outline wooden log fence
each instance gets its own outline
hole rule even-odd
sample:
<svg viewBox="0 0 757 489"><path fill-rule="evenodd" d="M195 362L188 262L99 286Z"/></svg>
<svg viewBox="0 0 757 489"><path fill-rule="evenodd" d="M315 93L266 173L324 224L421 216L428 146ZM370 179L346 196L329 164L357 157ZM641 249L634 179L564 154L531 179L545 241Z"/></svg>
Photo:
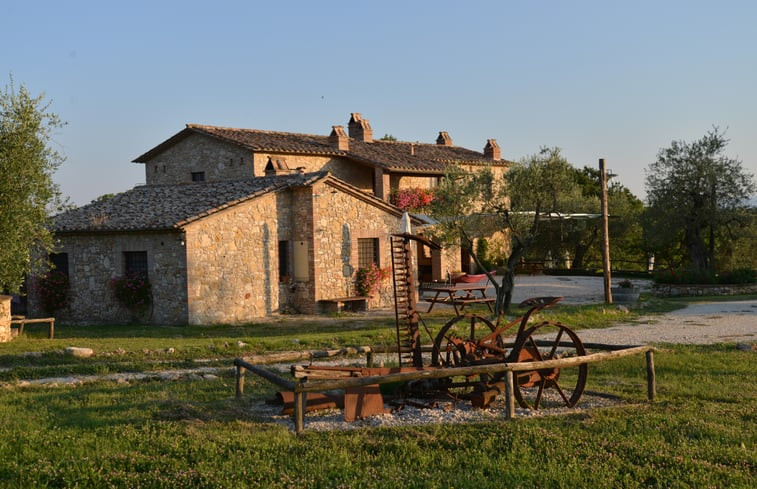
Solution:
<svg viewBox="0 0 757 489"><path fill-rule="evenodd" d="M512 419L515 415L514 392L514 372L569 367L618 359L632 355L645 354L647 378L647 399L654 402L656 395L656 384L653 353L656 349L652 346L625 346L594 344L585 344L589 348L607 350L600 352L581 356L541 361L509 363L501 363L463 367L441 368L373 376L354 376L337 379L310 381L305 377L295 384L267 370L254 365L248 361L250 357L235 359L236 373L236 395L239 399L243 393L244 371L249 370L283 388L294 392L294 411L295 431L300 434L304 429L304 416L307 392L320 392L379 384L475 375L505 373L505 385L506 419ZM347 350L364 353L375 352L383 348L362 347L357 349L330 350L328 354L324 353L320 358L336 356L340 352ZM304 352L308 355L297 359L311 358L311 352Z"/></svg>

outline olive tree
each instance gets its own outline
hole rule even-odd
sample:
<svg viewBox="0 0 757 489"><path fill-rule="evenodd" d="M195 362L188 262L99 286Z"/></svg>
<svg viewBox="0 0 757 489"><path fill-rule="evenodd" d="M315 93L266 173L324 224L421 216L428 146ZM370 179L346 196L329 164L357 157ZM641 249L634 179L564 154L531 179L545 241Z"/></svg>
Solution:
<svg viewBox="0 0 757 489"><path fill-rule="evenodd" d="M570 208L570 203L580 198L580 188L572 178L572 168L561 154L559 148L543 148L537 153L523 159L509 168L502 178L496 178L490 167L472 172L455 165L450 167L440 185L436 188L429 212L439 223L431 232L434 238L447 245L458 245L465 248L479 267L484 269L474 247L474 239L500 231L506 232L511 244L501 282L497 282L487 269L486 272L496 291L495 315L508 311L511 302L516 267L539 235L543 218L546 214L567 212Z"/></svg>
<svg viewBox="0 0 757 489"><path fill-rule="evenodd" d="M42 95L33 98L23 84L16 90L12 79L0 94L0 291L18 292L26 274L44 269L47 265L46 256L53 247L53 239L46 226L49 214L58 209L61 204L59 189L52 179L53 173L64 160L50 145L53 130L63 125L57 115L48 111L49 106Z"/></svg>
<svg viewBox="0 0 757 489"><path fill-rule="evenodd" d="M740 161L725 155L725 149L729 141L715 128L700 139L691 143L683 141L673 141L670 146L659 151L656 161L649 166L646 179L648 203L645 234L655 248L662 250L680 248L691 267L698 272L715 272L718 238L743 226L742 217L748 199L755 191L754 176L743 170Z"/></svg>

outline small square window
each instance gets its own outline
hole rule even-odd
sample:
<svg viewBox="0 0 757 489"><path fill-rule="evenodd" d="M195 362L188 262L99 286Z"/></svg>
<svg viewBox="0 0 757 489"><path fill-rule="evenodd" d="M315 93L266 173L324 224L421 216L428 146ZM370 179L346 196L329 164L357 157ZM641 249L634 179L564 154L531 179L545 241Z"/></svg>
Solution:
<svg viewBox="0 0 757 489"><path fill-rule="evenodd" d="M191 178L193 182L200 182L205 181L205 172L192 172L191 174Z"/></svg>
<svg viewBox="0 0 757 489"><path fill-rule="evenodd" d="M124 263L124 275L148 275L147 251L131 251L123 253Z"/></svg>
<svg viewBox="0 0 757 489"><path fill-rule="evenodd" d="M51 263L54 267L54 269L68 276L69 272L68 253L50 253L49 258Z"/></svg>
<svg viewBox="0 0 757 489"><path fill-rule="evenodd" d="M379 242L378 238L358 238L358 268L370 268L372 264L376 264L376 266L380 266L379 259Z"/></svg>

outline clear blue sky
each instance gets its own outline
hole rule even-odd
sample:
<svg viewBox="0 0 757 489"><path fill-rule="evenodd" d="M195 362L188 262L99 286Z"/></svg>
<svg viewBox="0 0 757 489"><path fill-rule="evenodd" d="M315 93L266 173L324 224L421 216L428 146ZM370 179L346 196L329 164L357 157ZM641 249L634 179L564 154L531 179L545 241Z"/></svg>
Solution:
<svg viewBox="0 0 757 489"><path fill-rule="evenodd" d="M45 93L53 110L69 123L54 138L67 160L55 176L65 194L81 205L103 194L124 191L144 181L143 166L130 161L191 123L321 134L327 134L335 123L346 125L351 111L370 119L376 137L389 133L401 140L434 142L439 130L448 130L455 144L481 151L487 138L497 138L505 158L516 160L546 146L560 146L573 166L596 165L600 157L637 196L644 197L644 174L658 151L675 139L696 140L715 125L727 130L729 155L740 158L749 172L757 173L757 4L753 1L464 1L223 1L3 1L0 13L0 87L8 84L10 74L34 94Z"/></svg>

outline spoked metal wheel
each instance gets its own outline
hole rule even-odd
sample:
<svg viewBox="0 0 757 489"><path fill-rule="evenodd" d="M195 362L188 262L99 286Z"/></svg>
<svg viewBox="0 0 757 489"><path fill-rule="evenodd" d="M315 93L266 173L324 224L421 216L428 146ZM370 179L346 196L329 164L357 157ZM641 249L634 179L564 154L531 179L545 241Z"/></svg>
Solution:
<svg viewBox="0 0 757 489"><path fill-rule="evenodd" d="M495 334L496 325L484 317L472 314L455 317L444 325L436 337L432 352L432 366L445 367L458 367L478 364L495 363L504 361L505 355L504 343L500 334ZM478 407L485 407L490 401L489 397L484 398L483 394L490 389L489 384L492 379L487 375L474 375L441 379L439 385L450 397L458 399L471 399Z"/></svg>
<svg viewBox="0 0 757 489"><path fill-rule="evenodd" d="M585 388L588 372L587 363L573 366L519 372L515 372L515 382L514 396L522 408L533 409L561 407L572 407L578 402ZM510 357L520 362L531 362L581 356L586 355L586 350L575 332L566 326L555 322L543 322L527 330L516 344Z"/></svg>
<svg viewBox="0 0 757 489"><path fill-rule="evenodd" d="M496 326L486 318L475 314L469 314L456 317L446 323L439 332L434 342L432 353L432 366L455 367L470 365L498 357L503 358L505 353L504 344L501 335L495 334Z"/></svg>

